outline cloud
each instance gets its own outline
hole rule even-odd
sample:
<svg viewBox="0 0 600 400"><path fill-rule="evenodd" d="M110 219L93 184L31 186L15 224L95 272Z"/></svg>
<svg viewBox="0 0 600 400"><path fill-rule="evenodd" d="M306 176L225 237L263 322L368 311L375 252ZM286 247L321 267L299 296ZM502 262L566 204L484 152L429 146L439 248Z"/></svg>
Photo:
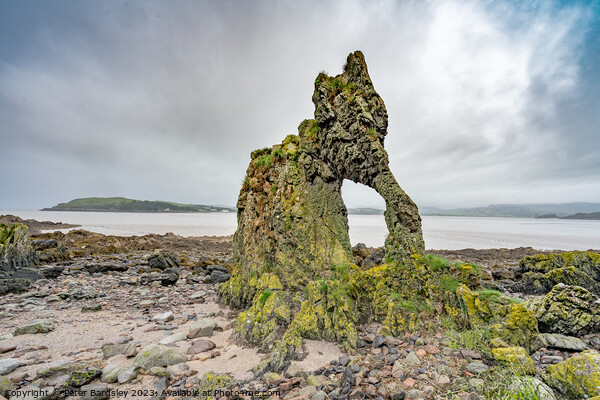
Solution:
<svg viewBox="0 0 600 400"><path fill-rule="evenodd" d="M393 170L402 186L419 204L451 207L502 202L596 200L600 194L600 173L597 126L598 86L598 4L563 5L551 2L404 1L349 1L335 2L254 2L114 1L84 4L40 1L0 3L0 137L0 158L12 168L0 168L0 180L6 189L0 199L0 208L38 208L84 196L121 195L144 199L161 199L193 203L234 204L249 158L250 151L279 142L314 112L311 100L314 79L320 70L338 74L348 52L363 49L376 87L386 103L391 122L386 143ZM349 207L381 204L375 194L345 184L344 196Z"/></svg>

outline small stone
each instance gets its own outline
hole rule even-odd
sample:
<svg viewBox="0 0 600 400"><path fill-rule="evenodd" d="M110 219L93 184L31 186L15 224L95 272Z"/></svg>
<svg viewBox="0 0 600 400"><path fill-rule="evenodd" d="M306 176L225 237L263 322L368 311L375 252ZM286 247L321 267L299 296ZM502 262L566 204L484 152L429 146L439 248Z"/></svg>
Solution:
<svg viewBox="0 0 600 400"><path fill-rule="evenodd" d="M83 313L92 312L98 312L102 310L103 308L104 307L100 304L96 304L98 305L87 306L83 306L81 309L82 314Z"/></svg>
<svg viewBox="0 0 600 400"><path fill-rule="evenodd" d="M117 376L117 381L121 384L129 382L135 378L138 374L140 368L135 366L128 366L130 367L125 367L120 369Z"/></svg>
<svg viewBox="0 0 600 400"><path fill-rule="evenodd" d="M14 337L15 336L26 334L34 334L47 333L52 331L56 329L57 320L51 319L37 319L39 320L34 320L27 324L17 328L13 333Z"/></svg>
<svg viewBox="0 0 600 400"><path fill-rule="evenodd" d="M411 352L407 355L406 360L407 362L413 365L420 365L421 363L421 361L417 354L415 352Z"/></svg>
<svg viewBox="0 0 600 400"><path fill-rule="evenodd" d="M0 344L0 354L6 353L12 351L16 349L18 347L15 345L4 345Z"/></svg>
<svg viewBox="0 0 600 400"><path fill-rule="evenodd" d="M376 336L375 336L372 343L372 347L374 348L378 348L382 346L384 344L385 340L384 336L382 335L378 335Z"/></svg>
<svg viewBox="0 0 600 400"><path fill-rule="evenodd" d="M208 337L212 336L213 332L217 325L213 319L207 318L203 318L192 325L187 335L188 339L192 339L200 337Z"/></svg>
<svg viewBox="0 0 600 400"><path fill-rule="evenodd" d="M191 300L205 299L204 298L206 294L205 291L201 290L200 291L194 292L190 297Z"/></svg>
<svg viewBox="0 0 600 400"><path fill-rule="evenodd" d="M489 369L489 367L481 362L477 361L473 361L473 362L467 364L464 368L467 372L472 373L470 374L478 375L485 372Z"/></svg>
<svg viewBox="0 0 600 400"><path fill-rule="evenodd" d="M110 390L107 384L101 383L96 383L92 384L85 385L80 388L82 395L82 400L105 400L110 398Z"/></svg>
<svg viewBox="0 0 600 400"><path fill-rule="evenodd" d="M484 388L485 382L483 379L476 378L473 378L469 379L469 386L474 389L478 391L480 391Z"/></svg>
<svg viewBox="0 0 600 400"><path fill-rule="evenodd" d="M411 388L416 384L416 380L412 378L407 378L403 383L406 388Z"/></svg>
<svg viewBox="0 0 600 400"><path fill-rule="evenodd" d="M4 359L0 360L0 375L6 375L12 372L16 369L24 365L19 359L15 358L7 358L9 359Z"/></svg>
<svg viewBox="0 0 600 400"><path fill-rule="evenodd" d="M155 300L145 299L147 300L143 300L137 304L141 307L149 307L155 304Z"/></svg>
<svg viewBox="0 0 600 400"><path fill-rule="evenodd" d="M425 351L430 354L435 355L440 353L440 351L438 347L431 345L425 345L424 348Z"/></svg>
<svg viewBox="0 0 600 400"><path fill-rule="evenodd" d="M324 391L320 390L311 396L311 400L325 400L327 397L326 393Z"/></svg>
<svg viewBox="0 0 600 400"><path fill-rule="evenodd" d="M0 396L6 396L8 392L12 390L14 386L13 382L9 379L3 376L0 376Z"/></svg>
<svg viewBox="0 0 600 400"><path fill-rule="evenodd" d="M437 383L442 386L449 384L451 382L450 378L446 375L440 375L438 378Z"/></svg>
<svg viewBox="0 0 600 400"><path fill-rule="evenodd" d="M116 364L107 364L102 370L102 374L100 378L101 382L108 383L112 383L116 382L118 378L119 372L121 370L121 366L120 366Z"/></svg>
<svg viewBox="0 0 600 400"><path fill-rule="evenodd" d="M340 356L338 362L343 366L347 366L349 364L350 360L350 359L347 354L342 354L344 355Z"/></svg>
<svg viewBox="0 0 600 400"><path fill-rule="evenodd" d="M545 364L556 364L563 361L565 359L561 356L553 356L547 355L541 357L540 361Z"/></svg>
<svg viewBox="0 0 600 400"><path fill-rule="evenodd" d="M174 320L174 316L173 312L169 311L164 313L155 315L151 319L153 322L164 323Z"/></svg>
<svg viewBox="0 0 600 400"><path fill-rule="evenodd" d="M178 332L180 333L175 333L166 337L159 341L159 344L163 344L163 345L175 343L180 341L184 341L187 340L187 333L183 332Z"/></svg>
<svg viewBox="0 0 600 400"><path fill-rule="evenodd" d="M281 379L281 376L278 374L274 372L268 372L263 375L263 379L267 385L272 385L276 383L277 381Z"/></svg>
<svg viewBox="0 0 600 400"><path fill-rule="evenodd" d="M212 350L216 347L215 343L209 340L202 339L197 341L193 342L191 346L188 348L187 353L191 355L194 355Z"/></svg>

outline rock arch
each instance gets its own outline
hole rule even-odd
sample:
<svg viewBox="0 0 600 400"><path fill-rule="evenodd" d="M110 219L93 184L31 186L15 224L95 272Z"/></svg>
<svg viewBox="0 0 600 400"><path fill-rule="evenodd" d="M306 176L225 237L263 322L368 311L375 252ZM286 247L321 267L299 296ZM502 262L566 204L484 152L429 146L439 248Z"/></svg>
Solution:
<svg viewBox="0 0 600 400"><path fill-rule="evenodd" d="M315 106L314 119L302 121L298 129L298 135L288 135L281 144L252 152L250 164L237 203L238 223L233 242L235 268L231 279L220 287L221 300L233 306L247 309L238 320L238 333L249 341L267 347L279 338L279 359L269 362L268 369L280 369L301 336L308 337L314 336L351 343L355 334L351 295L347 297L348 307L343 308L344 300L340 298L334 300L340 304L326 307L320 316L308 311L299 313L311 321L299 321L291 316L308 302L315 306L326 300L316 291L311 295L309 289L352 265L352 255L348 231L347 210L341 197L341 188L344 178L374 188L386 202L385 218L389 233L385 243L386 259L406 264L413 255L425 252L417 206L401 188L390 170L388 155L384 147L384 139L387 133L388 115L383 101L374 88L362 53L357 51L349 55L342 74L332 77L322 73L317 76L312 100ZM338 327L348 322L350 331L341 332ZM295 332L281 339L285 330ZM311 329L314 321L318 329Z"/></svg>

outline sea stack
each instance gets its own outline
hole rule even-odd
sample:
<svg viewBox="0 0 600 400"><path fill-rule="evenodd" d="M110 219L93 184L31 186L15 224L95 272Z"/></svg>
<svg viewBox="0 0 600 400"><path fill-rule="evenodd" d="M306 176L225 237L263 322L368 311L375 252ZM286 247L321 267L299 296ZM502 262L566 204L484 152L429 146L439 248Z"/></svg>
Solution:
<svg viewBox="0 0 600 400"><path fill-rule="evenodd" d="M347 210L342 199L341 189L344 178L376 189L386 202L385 218L389 233L385 243L385 260L408 264L412 256L423 254L424 250L420 216L416 205L398 184L389 167L388 155L384 147L384 139L387 133L388 117L384 102L374 89L363 54L357 51L348 55L343 74L333 77L320 73L314 83L313 102L315 106L314 118L301 122L297 135L288 135L281 144L252 152L250 164L237 203L238 223L233 242L235 266L232 278L221 286L220 292L223 302L239 308L249 308L250 315L240 314L238 332L251 342L267 346L281 336L281 331L294 326L293 314L308 300L313 306L323 300L306 293L306 289L335 276L342 269L355 269L348 232ZM315 332L307 332L306 328L311 322L303 321L300 337L322 337L351 345L355 338L354 324L356 317L350 296L340 292L341 298L317 317ZM257 313L262 313L266 303L278 315L256 319ZM271 365L271 369L281 369L282 365Z"/></svg>

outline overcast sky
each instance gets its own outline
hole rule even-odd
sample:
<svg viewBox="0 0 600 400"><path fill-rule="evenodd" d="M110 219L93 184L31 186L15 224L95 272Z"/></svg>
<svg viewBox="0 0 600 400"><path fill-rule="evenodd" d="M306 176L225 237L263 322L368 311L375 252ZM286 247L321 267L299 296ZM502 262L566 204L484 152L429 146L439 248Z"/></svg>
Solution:
<svg viewBox="0 0 600 400"><path fill-rule="evenodd" d="M278 143L314 112L311 97L314 79L321 70L338 75L349 51L363 50L375 87L387 105L390 126L385 144L396 179L419 206L457 207L505 203L600 201L600 1L279 1L25 1L0 0L0 209L35 209L87 196L113 196L203 204L234 205L253 149ZM383 205L374 192L345 183L344 198L349 207Z"/></svg>

